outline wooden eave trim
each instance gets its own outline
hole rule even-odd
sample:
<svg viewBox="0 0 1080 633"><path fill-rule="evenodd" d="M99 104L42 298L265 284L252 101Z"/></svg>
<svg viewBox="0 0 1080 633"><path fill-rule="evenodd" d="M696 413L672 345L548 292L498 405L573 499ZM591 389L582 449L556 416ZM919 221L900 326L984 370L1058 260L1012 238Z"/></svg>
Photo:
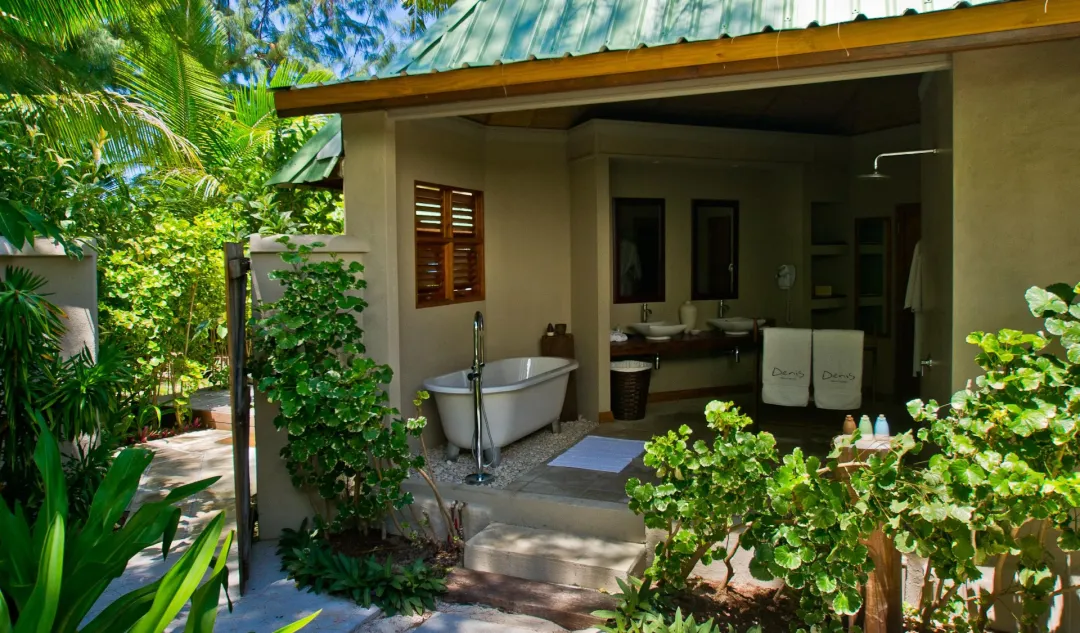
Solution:
<svg viewBox="0 0 1080 633"><path fill-rule="evenodd" d="M279 116L321 113L370 111L516 96L646 84L668 81L886 59L1067 38L1080 36L1080 0L1014 0L1010 2L906 16L655 47L449 71L276 91L273 96Z"/></svg>

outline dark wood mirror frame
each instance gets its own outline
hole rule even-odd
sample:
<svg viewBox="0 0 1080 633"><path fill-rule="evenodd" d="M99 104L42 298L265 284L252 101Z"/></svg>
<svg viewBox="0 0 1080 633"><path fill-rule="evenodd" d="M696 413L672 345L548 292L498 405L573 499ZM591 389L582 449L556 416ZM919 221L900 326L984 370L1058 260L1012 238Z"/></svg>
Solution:
<svg viewBox="0 0 1080 633"><path fill-rule="evenodd" d="M630 303L663 302L665 298L666 264L665 241L665 200L652 198L612 198L612 250L613 254L612 279L613 301L618 304ZM648 236L655 236L646 243L641 241L635 245L636 254L624 253L624 242L634 243L634 240L620 234L620 227L625 225L629 213L650 208L655 214L656 230ZM642 273L642 278L651 277L651 282L649 288L624 288L622 276L622 263L624 254L629 258L636 257Z"/></svg>
<svg viewBox="0 0 1080 633"><path fill-rule="evenodd" d="M696 301L701 300L724 300L738 298L739 266L739 201L733 200L694 199L692 203L691 232L691 299ZM730 258L729 263L732 267L728 289L701 291L700 283L703 272L699 266L699 224L703 219L704 209L723 208L730 210L730 222L728 233L730 237Z"/></svg>

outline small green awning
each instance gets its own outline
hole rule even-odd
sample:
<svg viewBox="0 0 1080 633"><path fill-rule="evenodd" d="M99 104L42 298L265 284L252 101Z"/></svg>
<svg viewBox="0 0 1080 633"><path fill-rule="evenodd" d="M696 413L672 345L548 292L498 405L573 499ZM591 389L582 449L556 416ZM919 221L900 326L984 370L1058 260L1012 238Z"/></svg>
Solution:
<svg viewBox="0 0 1080 633"><path fill-rule="evenodd" d="M332 115L324 126L291 158L267 181L266 186L290 187L305 186L342 189L342 179L339 169L340 162L343 155L343 147L341 133L341 119L339 115Z"/></svg>

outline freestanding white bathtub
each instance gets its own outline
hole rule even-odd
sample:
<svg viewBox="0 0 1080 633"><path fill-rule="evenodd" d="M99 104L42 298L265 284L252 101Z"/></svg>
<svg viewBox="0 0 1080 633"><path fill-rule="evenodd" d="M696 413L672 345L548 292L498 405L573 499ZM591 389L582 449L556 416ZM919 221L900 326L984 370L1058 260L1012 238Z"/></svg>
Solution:
<svg viewBox="0 0 1080 633"><path fill-rule="evenodd" d="M569 373L579 367L575 360L550 357L523 357L487 362L483 370L481 391L488 430L483 439L483 447L490 462L498 463L499 449L549 424L553 425L553 431L558 432L558 418L564 402ZM448 440L447 457L455 460L462 449L468 450L473 444L475 422L472 390L468 378L470 370L466 369L425 380L422 386L434 396L444 432Z"/></svg>

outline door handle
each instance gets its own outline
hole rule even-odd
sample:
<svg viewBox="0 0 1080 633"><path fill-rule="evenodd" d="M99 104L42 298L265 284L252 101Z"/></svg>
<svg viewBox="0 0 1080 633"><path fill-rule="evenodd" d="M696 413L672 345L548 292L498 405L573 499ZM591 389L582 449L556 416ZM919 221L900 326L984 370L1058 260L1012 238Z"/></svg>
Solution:
<svg viewBox="0 0 1080 633"><path fill-rule="evenodd" d="M940 365L940 361L935 360L928 356L927 358L920 361L920 375L925 376L928 370Z"/></svg>

